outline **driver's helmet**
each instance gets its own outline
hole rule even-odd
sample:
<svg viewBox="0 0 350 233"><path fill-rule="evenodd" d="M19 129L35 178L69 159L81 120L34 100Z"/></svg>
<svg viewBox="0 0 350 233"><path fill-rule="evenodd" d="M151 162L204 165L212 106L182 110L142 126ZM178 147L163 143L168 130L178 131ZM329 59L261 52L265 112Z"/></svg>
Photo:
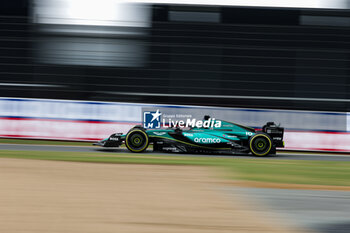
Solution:
<svg viewBox="0 0 350 233"><path fill-rule="evenodd" d="M211 117L209 115L205 115L204 118L204 120L209 120Z"/></svg>

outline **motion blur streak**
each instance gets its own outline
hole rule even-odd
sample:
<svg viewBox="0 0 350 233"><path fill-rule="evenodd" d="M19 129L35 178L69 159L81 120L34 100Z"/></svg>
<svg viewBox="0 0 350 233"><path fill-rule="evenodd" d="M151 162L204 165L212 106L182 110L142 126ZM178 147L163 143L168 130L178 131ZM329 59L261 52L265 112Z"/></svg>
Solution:
<svg viewBox="0 0 350 233"><path fill-rule="evenodd" d="M307 8L311 8L342 9L347 9L349 6L347 1L341 0L292 0L294 1L286 0L248 0L250 1L242 0L219 0L221 1L213 0L132 0L132 2L152 3L165 4L178 4L201 5L226 6L235 6L268 7L276 7Z"/></svg>
<svg viewBox="0 0 350 233"><path fill-rule="evenodd" d="M34 0L33 10L34 18L33 17L34 23L45 24L76 25L112 26L129 27L150 27L150 8L143 4L136 4L131 1L109 0L94 0L90 1L80 0Z"/></svg>
<svg viewBox="0 0 350 233"><path fill-rule="evenodd" d="M312 230L313 232L330 233L344 233L349 232L350 220L349 216L350 204L349 192L339 191L302 190L288 189L255 188L254 188L228 188L224 190L229 194L232 194L233 198L238 195L256 199L270 207L270 208L261 210L262 215L268 213L277 215L289 225L294 227L298 226Z"/></svg>
<svg viewBox="0 0 350 233"><path fill-rule="evenodd" d="M239 7L240 1L224 1L219 5L214 5L218 1L188 1L185 5L137 1L68 1L36 0L13 13L11 6L0 8L0 83L57 85L61 86L0 86L1 95L12 97L30 97L56 99L70 99L179 104L210 105L217 106L274 108L337 111L347 112L349 105L346 101L333 101L349 99L349 42L350 32L348 28L350 18L347 13L348 1L294 1L289 6L287 1L270 2L272 7ZM228 96L241 96L246 98L223 98ZM303 8L303 3L310 4L311 8ZM140 93L137 95L126 95L121 93ZM273 5L279 3L284 4L281 8Z"/></svg>
<svg viewBox="0 0 350 233"><path fill-rule="evenodd" d="M18 160L1 158L0 169L0 184L1 188L0 203L0 215L3 221L0 225L0 231L9 233L26 232L30 233L45 232L83 233L98 232L152 232L156 233L173 232L185 232L190 233L201 232L248 232L285 233L301 232L285 226L277 221L270 219L264 214L258 213L245 197L227 198L219 192L219 187L215 185L216 180L208 176L207 169L189 166L128 165L116 165L85 163L75 163L44 161Z"/></svg>
<svg viewBox="0 0 350 233"><path fill-rule="evenodd" d="M138 4L134 4L127 1L110 0L94 1L70 0L35 0L33 9L34 23L50 26L39 27L39 31L51 35L40 38L36 46L39 62L56 64L77 65L136 67L141 66L146 62L146 50L145 46L142 42L147 33L142 29L146 27L150 27L150 8L146 6ZM64 35L63 38L58 35ZM85 35L82 39L81 35Z"/></svg>
<svg viewBox="0 0 350 233"><path fill-rule="evenodd" d="M305 150L350 151L350 0L94 0L1 0L0 17L0 137L7 137L64 140L97 140L116 132L126 132L133 126L142 122L141 117L144 107L172 114L192 114L194 118L201 119L205 115L258 128L268 121L273 121L285 128L286 149ZM168 232L204 233L237 232L303 232L307 229L319 233L350 232L349 193L320 191L316 189L349 190L349 155L313 155L302 153L290 154L278 151L276 156L262 158L233 156L217 157L205 155L153 155L148 151L142 154L123 153L125 148L96 151L92 146L76 147L17 145L22 141L11 139L0 139L0 233L28 233L51 232L63 233ZM165 165L132 165L128 163L152 163ZM28 159L58 159L64 162ZM27 141L38 144L48 143L44 141ZM5 140L12 145L3 145ZM311 191L295 189L315 189Z"/></svg>

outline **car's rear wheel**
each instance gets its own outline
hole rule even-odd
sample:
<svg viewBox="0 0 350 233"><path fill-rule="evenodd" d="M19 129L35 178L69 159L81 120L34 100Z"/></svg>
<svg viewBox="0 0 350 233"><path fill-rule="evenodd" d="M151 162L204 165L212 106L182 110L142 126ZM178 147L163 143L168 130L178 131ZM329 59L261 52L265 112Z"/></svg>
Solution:
<svg viewBox="0 0 350 233"><path fill-rule="evenodd" d="M141 152L147 149L147 148L149 144L149 138L145 131L144 131L140 129L135 129L130 131L129 131L127 135L126 134L125 143L126 147L132 152Z"/></svg>
<svg viewBox="0 0 350 233"><path fill-rule="evenodd" d="M269 135L268 135L264 133L257 133L249 139L249 148L253 155L258 156L265 156L272 152L273 147L272 146L272 141Z"/></svg>

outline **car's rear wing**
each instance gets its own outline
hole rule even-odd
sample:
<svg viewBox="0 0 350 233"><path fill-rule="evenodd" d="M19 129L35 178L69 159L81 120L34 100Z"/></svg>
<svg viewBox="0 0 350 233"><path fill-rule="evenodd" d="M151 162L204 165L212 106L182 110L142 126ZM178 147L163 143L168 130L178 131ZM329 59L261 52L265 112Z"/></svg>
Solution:
<svg viewBox="0 0 350 233"><path fill-rule="evenodd" d="M283 137L284 135L284 128L276 125L274 122L268 122L262 127L262 131L267 134L271 137L276 148L277 147L284 147Z"/></svg>

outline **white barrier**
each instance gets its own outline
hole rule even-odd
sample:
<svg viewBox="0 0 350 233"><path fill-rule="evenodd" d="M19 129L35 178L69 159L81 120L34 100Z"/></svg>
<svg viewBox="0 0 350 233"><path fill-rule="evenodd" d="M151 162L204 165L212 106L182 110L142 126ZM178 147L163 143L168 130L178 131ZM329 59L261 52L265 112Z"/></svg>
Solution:
<svg viewBox="0 0 350 233"><path fill-rule="evenodd" d="M106 137L115 132L127 132L131 127L135 125L134 123L95 123L89 122L49 120L29 119L0 119L0 137L23 138L43 139L62 140L94 141L96 141Z"/></svg>
<svg viewBox="0 0 350 233"><path fill-rule="evenodd" d="M340 113L305 111L275 110L231 108L188 106L175 106L144 104L128 103L93 102L77 101L30 99L5 98L0 98L0 137L47 139L95 141L106 137L115 132L126 132L133 126L141 123L143 109L159 109L164 112L171 113L189 114L198 119L208 114L218 119L228 120L254 127L260 127L268 121L280 122L286 129L285 137L286 149L299 150L349 151L350 151L350 135L347 122L349 118L347 113Z"/></svg>
<svg viewBox="0 0 350 233"><path fill-rule="evenodd" d="M350 152L350 133L344 132L311 132L307 131L305 132L287 131L284 136L284 140L286 145L285 149L290 150L295 150L316 151L321 151Z"/></svg>
<svg viewBox="0 0 350 233"><path fill-rule="evenodd" d="M67 140L82 140L95 141L104 138L110 134L117 132L127 132L130 128L136 124L140 124L141 109L143 105L133 104L73 101L55 100L25 99L18 99L0 98L0 137L28 138Z"/></svg>

